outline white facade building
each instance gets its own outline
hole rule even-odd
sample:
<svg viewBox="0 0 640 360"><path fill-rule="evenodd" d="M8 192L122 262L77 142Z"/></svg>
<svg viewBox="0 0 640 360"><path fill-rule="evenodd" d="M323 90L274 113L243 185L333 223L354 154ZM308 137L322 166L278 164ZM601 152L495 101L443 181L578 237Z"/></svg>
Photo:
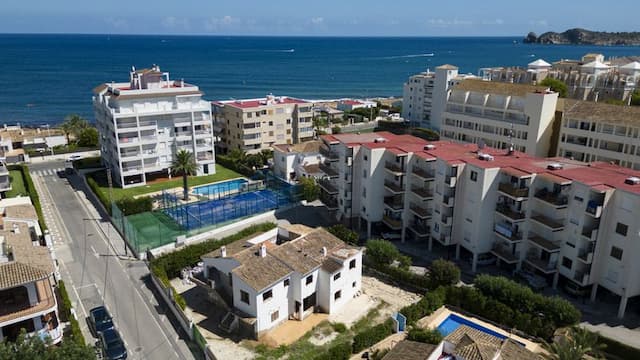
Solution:
<svg viewBox="0 0 640 360"><path fill-rule="evenodd" d="M106 167L113 171L114 181L124 187L140 186L154 178L171 176L171 164L174 154L182 148L193 153L197 166L197 175L215 174L214 140L212 129L211 106L209 102L202 100L202 93L197 86L169 79L169 73L160 71L158 65L150 69L139 70L131 69L129 83L106 83L95 88L93 100L97 128L100 134L102 159Z"/></svg>
<svg viewBox="0 0 640 360"><path fill-rule="evenodd" d="M273 159L273 169L274 175L290 183L295 183L300 179L304 177L321 177L322 173L318 166L324 162L324 156L320 153L321 141L308 141L303 143L291 145L284 144L272 146L274 150Z"/></svg>
<svg viewBox="0 0 640 360"><path fill-rule="evenodd" d="M640 223L632 219L640 210L640 172L606 163L586 163L568 159L536 157L520 152L442 141L430 143L411 136L377 133L357 135L347 134L322 136L324 143L339 155L338 161L328 161L323 165L337 174L327 180L332 187L323 186L322 200L331 199L326 204L338 220L353 217L358 226L366 228L370 237L373 223L382 223L391 231L399 232L403 241L411 239L422 243L429 251L435 244L456 249L456 257L469 257L476 272L479 255L496 257L501 265L516 270L526 270L536 274L554 287L559 283L571 283L592 291L592 299L601 288L621 297L619 316L623 316L628 298L640 295L640 280L632 275L640 272L640 264L633 259L640 254ZM345 175L350 181L343 181Z"/></svg>
<svg viewBox="0 0 640 360"><path fill-rule="evenodd" d="M249 240L241 240L223 247L202 257L204 262L205 276L210 282L212 287L229 305L230 311L227 318L241 318L253 320L253 334L259 337L265 332L290 319L302 321L313 312L335 313L358 294L361 288L362 260L362 251L346 244L322 228L312 229L305 226L296 225L289 228L276 229ZM228 322L234 324L235 320Z"/></svg>

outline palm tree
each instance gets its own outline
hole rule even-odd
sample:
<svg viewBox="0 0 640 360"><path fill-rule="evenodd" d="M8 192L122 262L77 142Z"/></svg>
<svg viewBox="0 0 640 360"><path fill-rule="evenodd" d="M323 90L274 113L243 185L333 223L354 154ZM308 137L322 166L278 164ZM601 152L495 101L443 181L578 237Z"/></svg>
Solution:
<svg viewBox="0 0 640 360"><path fill-rule="evenodd" d="M606 345L599 342L599 335L588 330L577 326L574 326L568 329L567 333L552 343L544 343L543 346L549 353L545 358L556 360L580 360L585 358L585 354L594 357L600 357Z"/></svg>
<svg viewBox="0 0 640 360"><path fill-rule="evenodd" d="M77 140L82 132L84 130L89 127L89 123L83 118L77 114L71 114L66 117L64 122L62 123L61 128L64 131L67 138L67 144L70 140L69 134L73 134L75 139Z"/></svg>
<svg viewBox="0 0 640 360"><path fill-rule="evenodd" d="M263 149L259 154L263 165L268 165L269 163L269 159L273 158L273 151L268 149Z"/></svg>
<svg viewBox="0 0 640 360"><path fill-rule="evenodd" d="M194 158L193 153L184 149L180 149L175 153L174 158L172 164L172 171L176 174L181 174L183 177L183 199L188 202L188 176L196 173L197 169L197 165Z"/></svg>

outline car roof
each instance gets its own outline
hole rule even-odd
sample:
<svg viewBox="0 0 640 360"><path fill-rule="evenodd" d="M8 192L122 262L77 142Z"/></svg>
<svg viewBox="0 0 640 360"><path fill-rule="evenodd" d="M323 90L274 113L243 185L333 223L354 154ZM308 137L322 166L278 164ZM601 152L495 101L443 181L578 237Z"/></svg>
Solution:
<svg viewBox="0 0 640 360"><path fill-rule="evenodd" d="M109 340L114 339L116 338L121 340L119 333L114 329L116 328L109 328L102 332L101 334L104 338Z"/></svg>

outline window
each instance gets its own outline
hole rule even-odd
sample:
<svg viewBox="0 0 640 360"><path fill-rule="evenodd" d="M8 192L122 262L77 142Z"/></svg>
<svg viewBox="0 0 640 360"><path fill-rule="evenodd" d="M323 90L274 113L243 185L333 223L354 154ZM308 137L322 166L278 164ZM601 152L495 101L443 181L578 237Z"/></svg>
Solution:
<svg viewBox="0 0 640 360"><path fill-rule="evenodd" d="M367 178L367 170L365 170L367 169L363 170L363 178Z"/></svg>
<svg viewBox="0 0 640 360"><path fill-rule="evenodd" d="M621 260L623 252L623 250L617 247L613 246L612 247L610 255L610 256L615 258L619 260Z"/></svg>
<svg viewBox="0 0 640 360"><path fill-rule="evenodd" d="M366 155L364 155L364 160L365 162L368 161L368 156Z"/></svg>
<svg viewBox="0 0 640 360"><path fill-rule="evenodd" d="M286 124L289 124L287 125L291 124L291 119L287 119L286 122Z"/></svg>
<svg viewBox="0 0 640 360"><path fill-rule="evenodd" d="M628 225L623 224L618 222L616 226L616 233L617 233L623 236L626 236L627 234L628 229Z"/></svg>
<svg viewBox="0 0 640 360"><path fill-rule="evenodd" d="M341 273L339 272L335 274L333 278L334 281L338 280L341 276Z"/></svg>
<svg viewBox="0 0 640 360"><path fill-rule="evenodd" d="M271 315L271 321L273 322L278 320L279 316L279 311L274 311Z"/></svg>
<svg viewBox="0 0 640 360"><path fill-rule="evenodd" d="M284 287L286 287L290 286L290 279L285 279L284 282Z"/></svg>
<svg viewBox="0 0 640 360"><path fill-rule="evenodd" d="M471 171L470 176L470 180L475 182L477 181L478 173L475 171Z"/></svg>
<svg viewBox="0 0 640 360"><path fill-rule="evenodd" d="M268 124L269 126L273 126L273 121L269 121Z"/></svg>
<svg viewBox="0 0 640 360"><path fill-rule="evenodd" d="M267 290L269 291L264 292L262 296L264 302L272 298L273 296L272 290Z"/></svg>
<svg viewBox="0 0 640 360"><path fill-rule="evenodd" d="M311 284L313 281L313 275L309 275L306 279L305 281L307 286L308 285Z"/></svg>
<svg viewBox="0 0 640 360"><path fill-rule="evenodd" d="M248 114L247 112L247 118L252 118L252 114L253 115L250 111Z"/></svg>
<svg viewBox="0 0 640 360"><path fill-rule="evenodd" d="M566 257L563 257L562 262L562 266L570 270L571 270L572 266L572 260Z"/></svg>
<svg viewBox="0 0 640 360"><path fill-rule="evenodd" d="M357 283L355 280L352 284L352 288L355 288L357 284Z"/></svg>
<svg viewBox="0 0 640 360"><path fill-rule="evenodd" d="M334 295L334 300L337 300L341 298L341 290L339 290L335 292Z"/></svg>
<svg viewBox="0 0 640 360"><path fill-rule="evenodd" d="M250 304L249 298L249 294L246 292L242 290L240 292L241 297L241 301L247 304Z"/></svg>
<svg viewBox="0 0 640 360"><path fill-rule="evenodd" d="M354 269L356 266L356 260L354 259L350 261L349 265L349 269Z"/></svg>

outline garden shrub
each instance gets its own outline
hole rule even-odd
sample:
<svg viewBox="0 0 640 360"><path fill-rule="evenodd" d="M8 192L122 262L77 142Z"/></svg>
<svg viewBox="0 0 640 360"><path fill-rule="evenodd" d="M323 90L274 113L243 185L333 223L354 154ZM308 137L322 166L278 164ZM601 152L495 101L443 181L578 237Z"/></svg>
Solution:
<svg viewBox="0 0 640 360"><path fill-rule="evenodd" d="M377 325L366 329L360 332L354 336L352 347L352 352L355 354L377 343L393 333L393 323L390 319L382 323Z"/></svg>
<svg viewBox="0 0 640 360"><path fill-rule="evenodd" d="M351 230L345 226L341 224L337 224L327 228L326 230L343 241L349 244L354 245L358 245L359 241L359 237L357 232Z"/></svg>
<svg viewBox="0 0 640 360"><path fill-rule="evenodd" d="M343 323L331 323L331 328L332 326L333 330L339 333L343 333L347 331L347 326Z"/></svg>
<svg viewBox="0 0 640 360"><path fill-rule="evenodd" d="M429 269L429 271L426 275L429 280L429 287L434 289L440 286L455 285L460 281L460 270L453 262L442 259L438 259L433 261Z"/></svg>
<svg viewBox="0 0 640 360"><path fill-rule="evenodd" d="M126 217L127 216L152 211L153 207L153 199L150 197L145 196L136 198L130 197L125 197L117 200L116 204Z"/></svg>
<svg viewBox="0 0 640 360"><path fill-rule="evenodd" d="M313 359L315 360L348 360L351 356L352 345L348 342L342 342L337 344L333 345L326 351L320 354Z"/></svg>
<svg viewBox="0 0 640 360"><path fill-rule="evenodd" d="M442 334L436 329L427 329L423 328L413 327L408 331L407 339L413 341L419 342L436 345L440 343L443 339Z"/></svg>

